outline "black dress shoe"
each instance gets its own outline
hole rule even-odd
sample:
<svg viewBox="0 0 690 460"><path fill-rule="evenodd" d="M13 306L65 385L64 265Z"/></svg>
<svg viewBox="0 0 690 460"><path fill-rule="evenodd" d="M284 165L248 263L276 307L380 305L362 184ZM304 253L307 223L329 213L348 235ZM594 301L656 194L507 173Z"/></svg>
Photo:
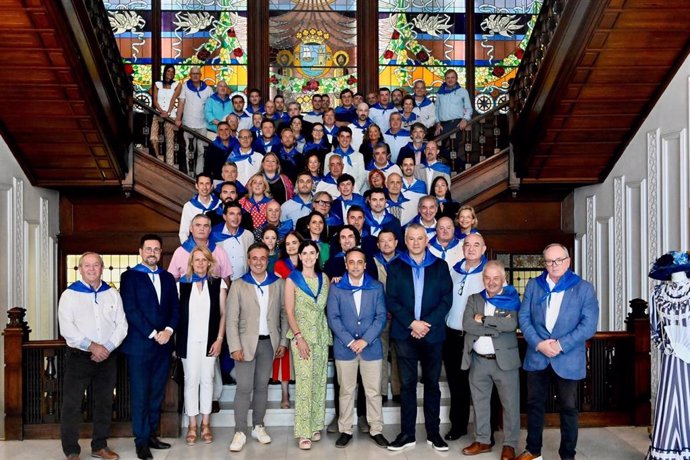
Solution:
<svg viewBox="0 0 690 460"><path fill-rule="evenodd" d="M137 447L136 451L137 455L137 458L145 460L149 460L154 458L148 446L144 446L142 447Z"/></svg>
<svg viewBox="0 0 690 460"><path fill-rule="evenodd" d="M221 409L220 406L219 401L212 401L212 410L211 408L212 413L219 413Z"/></svg>
<svg viewBox="0 0 690 460"><path fill-rule="evenodd" d="M375 444L379 447L384 448L388 448L389 444L388 440L380 433L375 435L370 435L370 437Z"/></svg>
<svg viewBox="0 0 690 460"><path fill-rule="evenodd" d="M414 437L405 435L404 433L400 433L393 442L390 443L387 447L388 450L395 451L399 451L408 447L413 447L416 445L416 441Z"/></svg>
<svg viewBox="0 0 690 460"><path fill-rule="evenodd" d="M336 440L335 445L338 448L344 448L350 442L354 435L346 433L341 433L338 439Z"/></svg>
<svg viewBox="0 0 690 460"><path fill-rule="evenodd" d="M466 435L468 431L460 431L451 429L444 437L445 440L450 441L454 441Z"/></svg>
<svg viewBox="0 0 690 460"><path fill-rule="evenodd" d="M149 448L162 450L165 449L169 449L171 448L171 444L162 441L158 438L154 436L153 436L149 438L148 446Z"/></svg>

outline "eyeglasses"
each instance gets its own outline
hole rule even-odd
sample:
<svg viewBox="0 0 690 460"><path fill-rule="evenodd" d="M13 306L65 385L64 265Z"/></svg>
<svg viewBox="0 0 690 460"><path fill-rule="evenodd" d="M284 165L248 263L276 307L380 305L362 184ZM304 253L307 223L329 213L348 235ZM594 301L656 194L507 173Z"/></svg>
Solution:
<svg viewBox="0 0 690 460"><path fill-rule="evenodd" d="M315 128L311 130L313 131L311 132L323 132L323 129Z"/></svg>
<svg viewBox="0 0 690 460"><path fill-rule="evenodd" d="M462 279L459 284L458 295L462 296L464 289L465 284L467 277L467 275L465 275Z"/></svg>
<svg viewBox="0 0 690 460"><path fill-rule="evenodd" d="M552 260L544 260L544 265L547 266L560 266L570 257L563 257L565 258L560 258Z"/></svg>
<svg viewBox="0 0 690 460"><path fill-rule="evenodd" d="M317 200L313 202L316 204L318 204L324 206L331 206L331 202L329 201L321 200Z"/></svg>

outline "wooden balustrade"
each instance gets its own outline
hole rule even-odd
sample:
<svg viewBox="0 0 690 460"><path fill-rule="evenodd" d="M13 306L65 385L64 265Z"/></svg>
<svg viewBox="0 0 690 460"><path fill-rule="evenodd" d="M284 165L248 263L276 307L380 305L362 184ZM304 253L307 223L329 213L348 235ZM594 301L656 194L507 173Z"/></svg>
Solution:
<svg viewBox="0 0 690 460"><path fill-rule="evenodd" d="M23 319L26 310L16 308L9 311L10 320L4 332L6 370L5 374L6 440L59 438L61 413L63 376L66 345L64 340L50 340L28 341L29 330ZM112 436L131 436L131 421L129 383L126 359L124 355L117 354L117 379L113 394L113 410L111 430ZM161 417L160 434L165 437L179 437L178 385L170 378L166 390ZM90 437L93 404L91 386L85 390L82 406L83 423L80 427L80 437Z"/></svg>

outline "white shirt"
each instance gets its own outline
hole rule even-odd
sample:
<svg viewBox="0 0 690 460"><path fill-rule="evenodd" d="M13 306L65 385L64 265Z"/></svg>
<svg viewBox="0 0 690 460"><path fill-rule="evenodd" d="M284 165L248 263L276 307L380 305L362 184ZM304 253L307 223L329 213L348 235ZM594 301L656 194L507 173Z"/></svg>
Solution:
<svg viewBox="0 0 690 460"><path fill-rule="evenodd" d="M545 321L545 327L550 333L552 332L558 317L565 292L563 291L556 293L551 293L550 298L549 304L547 305ZM554 288L556 283L552 281L548 275L546 279L548 285L551 290Z"/></svg>
<svg viewBox="0 0 690 460"><path fill-rule="evenodd" d="M269 331L267 317L268 313L269 291L269 286L264 286L259 288L258 284L254 286L257 297L258 303L260 308L259 319L259 335L269 335ZM257 280L253 275L249 275L254 279L257 284L266 280L267 272L262 280Z"/></svg>
<svg viewBox="0 0 690 460"><path fill-rule="evenodd" d="M451 309L446 317L446 325L450 328L458 330L463 330L462 323L464 313L469 296L480 292L484 289L484 285L481 272L470 275L462 275L455 270L451 270L451 277L453 281L453 303ZM466 269L465 264L462 268Z"/></svg>
<svg viewBox="0 0 690 460"><path fill-rule="evenodd" d="M495 349L493 345L493 341L491 337L487 336L482 336L475 341L473 345L473 349L477 354L484 355L495 354ZM484 316L493 316L496 310L495 306L486 300L484 310Z"/></svg>
<svg viewBox="0 0 690 460"><path fill-rule="evenodd" d="M388 132L384 132L384 138L385 142L389 145L391 153L390 161L396 164L398 157L399 153L402 147L406 146L410 141L410 133L403 133L401 129L397 134L393 134Z"/></svg>
<svg viewBox="0 0 690 460"><path fill-rule="evenodd" d="M340 197L340 193L338 189L336 184L331 184L321 180L316 187L316 193L323 191L327 192L331 196L332 200L334 200L339 197Z"/></svg>
<svg viewBox="0 0 690 460"><path fill-rule="evenodd" d="M311 212L311 208L304 206L293 199L288 200L281 205L281 215L284 220L293 220L293 227L296 227L298 219L307 215ZM312 200L311 195L308 200L304 203L309 204Z"/></svg>
<svg viewBox="0 0 690 460"><path fill-rule="evenodd" d="M246 186L247 181L255 174L259 172L263 158L263 154L249 149L253 152L251 157L240 161L234 161L237 166L237 181ZM240 154L246 154L250 152L243 152L239 150Z"/></svg>
<svg viewBox="0 0 690 460"><path fill-rule="evenodd" d="M448 265L450 271L453 272L452 267L463 258L462 242L457 242L457 244L448 250L448 246L446 246L443 251L440 250L430 244L428 247L431 253L435 256L445 261ZM456 240L452 240L450 244Z"/></svg>
<svg viewBox="0 0 690 460"><path fill-rule="evenodd" d="M246 254L249 247L254 241L253 233L243 228L242 234L237 237L230 237L221 242L215 243L224 250L227 255L232 271L231 280L233 281L244 275L248 271ZM231 234L226 225L224 226L221 233L227 235Z"/></svg>
<svg viewBox="0 0 690 460"><path fill-rule="evenodd" d="M358 316L360 315L361 307L362 289L353 292L353 297L357 314ZM355 279L350 278L350 284L355 287L361 286L363 281L363 277L358 280L353 280Z"/></svg>
<svg viewBox="0 0 690 460"><path fill-rule="evenodd" d="M368 185L368 174L364 162L364 156L356 150L348 156L352 162L351 166L345 157L342 157L343 165L343 172L352 176L355 179L354 192L361 193L367 189ZM329 159L334 155L338 154L332 152L327 154L324 161L325 166L324 170L324 174L330 173L329 164ZM323 182L322 180L319 184L320 186ZM332 199L336 199L334 195Z"/></svg>
<svg viewBox="0 0 690 460"><path fill-rule="evenodd" d="M120 295L116 289L112 288L97 294L80 292L70 289L66 289L59 298L58 316L60 332L69 347L87 351L92 342L105 346L111 352L118 347L127 335L128 327ZM80 280L83 285L87 284Z"/></svg>
<svg viewBox="0 0 690 460"><path fill-rule="evenodd" d="M182 89L178 99L185 99L185 102L182 121L184 125L190 128L197 129L206 128L206 123L204 113L205 104L208 98L213 94L213 91L209 85L202 91L197 93L188 89L186 82L182 83Z"/></svg>
<svg viewBox="0 0 690 460"><path fill-rule="evenodd" d="M190 200L184 204L181 215L179 232L178 236L182 245L188 238L190 233L190 226L194 217L199 214L202 214L206 212L195 206ZM199 201L207 207L211 202L213 198L209 197L208 201L204 203L201 199ZM212 209L216 209L218 206L222 206L222 202L219 199L217 206Z"/></svg>

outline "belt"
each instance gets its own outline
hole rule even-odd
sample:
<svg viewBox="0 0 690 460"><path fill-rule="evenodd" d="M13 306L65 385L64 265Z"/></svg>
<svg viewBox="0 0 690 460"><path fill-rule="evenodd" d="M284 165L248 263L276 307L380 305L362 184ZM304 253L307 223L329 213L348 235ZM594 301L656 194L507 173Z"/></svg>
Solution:
<svg viewBox="0 0 690 460"><path fill-rule="evenodd" d="M462 337L465 335L465 331L463 330L459 330L446 326L446 330L448 334L451 334L457 336Z"/></svg>
<svg viewBox="0 0 690 460"><path fill-rule="evenodd" d="M496 359L496 355L494 354L479 354L475 352L474 353L475 355L482 358L490 360L494 360Z"/></svg>
<svg viewBox="0 0 690 460"><path fill-rule="evenodd" d="M86 356L90 357L91 356L91 352L67 346L66 348L68 352L78 355Z"/></svg>
<svg viewBox="0 0 690 460"><path fill-rule="evenodd" d="M259 335L259 340L268 340L270 339L270 335Z"/></svg>

